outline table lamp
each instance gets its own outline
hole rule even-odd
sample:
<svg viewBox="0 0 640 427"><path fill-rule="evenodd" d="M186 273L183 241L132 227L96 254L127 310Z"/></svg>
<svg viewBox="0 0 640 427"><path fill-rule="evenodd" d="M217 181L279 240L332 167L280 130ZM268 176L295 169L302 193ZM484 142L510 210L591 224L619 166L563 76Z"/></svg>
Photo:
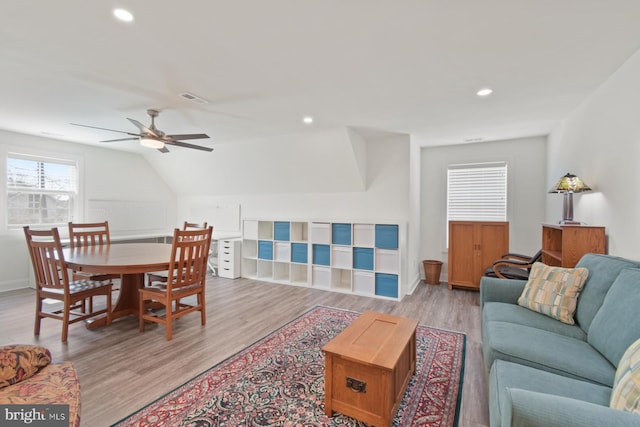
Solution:
<svg viewBox="0 0 640 427"><path fill-rule="evenodd" d="M563 219L558 223L563 224L579 224L581 223L573 220L573 193L585 192L586 191L591 191L591 188L575 175L567 172L549 191L549 193L564 193L563 208Z"/></svg>

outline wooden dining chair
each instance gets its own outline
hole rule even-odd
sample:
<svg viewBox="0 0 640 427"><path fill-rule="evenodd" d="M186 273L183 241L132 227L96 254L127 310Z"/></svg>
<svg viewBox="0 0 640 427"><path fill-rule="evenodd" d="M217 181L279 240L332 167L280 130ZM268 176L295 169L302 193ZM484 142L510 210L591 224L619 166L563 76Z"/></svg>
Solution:
<svg viewBox="0 0 640 427"><path fill-rule="evenodd" d="M213 229L211 226L203 230L174 230L170 262L175 260L174 267L168 270L168 278L166 284L161 283L157 286L146 287L139 290L139 323L140 331L144 333L145 321L164 324L166 328L166 340L172 340L172 324L173 320L195 311L200 311L202 325L206 325L205 292L207 261ZM148 301L158 303L165 308L156 313L145 308ZM195 302L192 302L193 298L189 299L189 303L185 303L185 298L195 296Z"/></svg>
<svg viewBox="0 0 640 427"><path fill-rule="evenodd" d="M80 223L68 222L68 229L71 248L90 247L99 247L111 245L110 239L109 224L107 220L103 222L87 223ZM121 275L117 274L98 274L100 275L77 271L73 271L72 276L72 280L86 280L103 281L108 280L121 279ZM88 302L90 312L92 309L93 300L89 297ZM113 290L118 290L114 285Z"/></svg>
<svg viewBox="0 0 640 427"><path fill-rule="evenodd" d="M168 273L167 271L159 271L157 272L153 272L147 273L148 286L152 286L154 282L160 282L167 283ZM206 230L208 225L206 221L202 224L194 223L185 221L183 226L183 230Z"/></svg>
<svg viewBox="0 0 640 427"><path fill-rule="evenodd" d="M108 281L95 281L86 279L74 281L70 281L57 228L49 230L31 230L27 225L24 230L35 275L36 289L36 313L34 334L39 336L42 318L51 318L63 321L62 342L67 342L69 325L105 313L107 325L111 323L111 301L112 283ZM89 311L85 310L85 300L103 294L106 298L106 308L94 311L92 305ZM43 302L46 298L59 301L63 304L63 308L50 311L43 310Z"/></svg>

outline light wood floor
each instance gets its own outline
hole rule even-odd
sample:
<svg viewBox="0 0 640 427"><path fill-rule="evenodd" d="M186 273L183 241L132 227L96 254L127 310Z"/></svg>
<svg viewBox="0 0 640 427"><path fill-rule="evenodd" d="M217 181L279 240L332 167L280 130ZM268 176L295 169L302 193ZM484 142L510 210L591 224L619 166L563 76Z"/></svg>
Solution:
<svg viewBox="0 0 640 427"><path fill-rule="evenodd" d="M126 416L303 313L313 306L322 305L359 311L373 310L415 318L423 325L467 333L467 344L460 423L461 427L488 426L487 382L481 352L479 296L477 292L458 290L449 291L445 283L438 286L421 283L415 292L398 302L243 279L231 280L211 277L207 283L207 324L202 328L199 314L188 315L174 322L173 341L166 342L164 326L148 325L144 334L139 333L137 319L133 316L117 320L110 326L88 331L81 322L70 326L67 345L60 343L61 322L50 319L43 319L40 338L33 335L33 322L35 301L34 290L26 289L0 293L0 344L18 343L42 345L49 348L57 361L70 360L75 364L81 382L81 412L82 426L107 426Z"/></svg>

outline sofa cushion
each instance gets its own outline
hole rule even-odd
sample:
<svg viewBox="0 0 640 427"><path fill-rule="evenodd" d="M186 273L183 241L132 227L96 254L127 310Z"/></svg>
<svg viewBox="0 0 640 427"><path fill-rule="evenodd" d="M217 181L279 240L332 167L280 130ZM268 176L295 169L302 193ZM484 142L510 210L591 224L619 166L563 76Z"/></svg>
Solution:
<svg viewBox="0 0 640 427"><path fill-rule="evenodd" d="M590 273L588 277L578 300L575 316L576 323L586 332L588 332L592 321L601 306L610 287L622 269L627 268L640 267L640 263L625 259L608 255L590 254L585 254L576 265L576 267L584 267L588 269Z"/></svg>
<svg viewBox="0 0 640 427"><path fill-rule="evenodd" d="M617 369L610 401L610 407L612 408L640 414L640 339L634 342L625 352Z"/></svg>
<svg viewBox="0 0 640 427"><path fill-rule="evenodd" d="M508 322L492 321L484 324L482 331L483 353L485 364L489 370L493 362L498 359L513 362L565 376L612 387L616 368L587 342L540 329Z"/></svg>
<svg viewBox="0 0 640 427"><path fill-rule="evenodd" d="M42 368L51 362L51 355L48 349L39 346L29 345L9 345L0 347L0 388L6 387L27 379L33 376Z"/></svg>
<svg viewBox="0 0 640 427"><path fill-rule="evenodd" d="M569 269L560 267L548 266L537 261L532 266L529 279L518 301L519 305L571 325L575 324L573 316L576 308L578 295L582 289L589 272L586 268L575 268Z"/></svg>
<svg viewBox="0 0 640 427"><path fill-rule="evenodd" d="M587 340L587 335L578 325L569 325L542 314L530 310L515 304L495 302L486 303L482 312L483 320L483 324L492 321L497 321L508 322L537 328L585 341Z"/></svg>
<svg viewBox="0 0 640 427"><path fill-rule="evenodd" d="M588 342L610 360L613 365L617 366L623 354L631 344L640 337L640 316L637 311L640 306L640 269L623 269L612 285L604 300L602 306L594 318L588 333Z"/></svg>
<svg viewBox="0 0 640 427"><path fill-rule="evenodd" d="M500 360L496 360L492 366L489 377L489 401L491 426L499 426L502 413L502 407L505 403L504 396L506 389L520 389L576 399L608 407L612 388L563 376L521 365Z"/></svg>

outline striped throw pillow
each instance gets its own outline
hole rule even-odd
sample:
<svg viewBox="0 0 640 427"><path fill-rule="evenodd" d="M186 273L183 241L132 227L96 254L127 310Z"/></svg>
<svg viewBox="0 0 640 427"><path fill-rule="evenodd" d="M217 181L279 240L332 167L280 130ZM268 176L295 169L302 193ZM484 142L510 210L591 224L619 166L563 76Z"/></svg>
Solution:
<svg viewBox="0 0 640 427"><path fill-rule="evenodd" d="M563 268L550 266L537 262L532 267L528 281L518 301L519 305L561 321L568 324L575 324L574 317L578 296L583 287L588 275L588 270L584 268Z"/></svg>
<svg viewBox="0 0 640 427"><path fill-rule="evenodd" d="M611 408L625 411L640 414L640 339L632 344L625 352L621 359L616 372L610 403Z"/></svg>

